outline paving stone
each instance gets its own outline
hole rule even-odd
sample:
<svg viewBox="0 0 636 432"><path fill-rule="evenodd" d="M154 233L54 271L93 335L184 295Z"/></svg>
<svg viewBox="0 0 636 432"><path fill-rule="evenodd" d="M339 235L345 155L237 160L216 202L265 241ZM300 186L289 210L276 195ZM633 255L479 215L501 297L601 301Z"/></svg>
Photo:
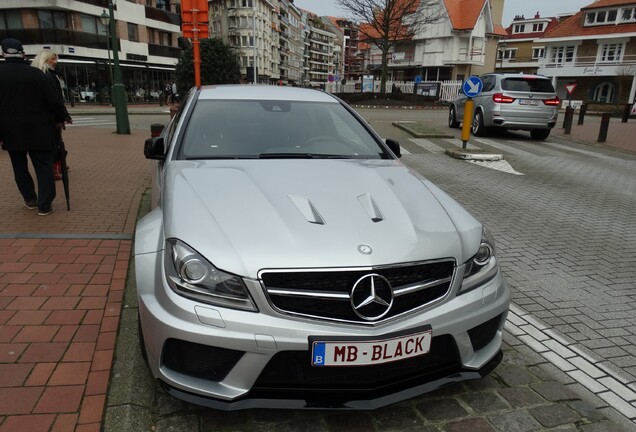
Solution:
<svg viewBox="0 0 636 432"><path fill-rule="evenodd" d="M542 382L540 383L535 383L530 385L533 390L534 390L546 399L553 402L558 401L572 400L581 399L575 393L571 391L564 385L560 383L556 382Z"/></svg>
<svg viewBox="0 0 636 432"><path fill-rule="evenodd" d="M336 413L325 418L328 430L336 432L340 431L363 432L373 430L373 423L370 417L367 413L357 412L348 412L344 413Z"/></svg>
<svg viewBox="0 0 636 432"><path fill-rule="evenodd" d="M494 416L488 418L498 432L525 432L534 431L540 428L541 426L526 410L516 410L509 412Z"/></svg>
<svg viewBox="0 0 636 432"><path fill-rule="evenodd" d="M512 387L522 385L526 385L532 382L533 378L531 374L525 369L519 366L515 365L500 365L496 370L497 375L504 381L507 385Z"/></svg>
<svg viewBox="0 0 636 432"><path fill-rule="evenodd" d="M405 430L411 430L423 424L422 420L418 416L414 415L414 410L407 406L403 405L394 405L375 410L373 415L374 421L377 426L380 430L388 430L401 428Z"/></svg>
<svg viewBox="0 0 636 432"><path fill-rule="evenodd" d="M567 406L562 404L555 404L553 405L543 406L532 408L528 410L531 415L544 426L550 428L579 421L582 417Z"/></svg>
<svg viewBox="0 0 636 432"><path fill-rule="evenodd" d="M496 432L492 425L491 425L485 420L481 418L470 418L462 421L447 423L443 428L443 432Z"/></svg>
<svg viewBox="0 0 636 432"><path fill-rule="evenodd" d="M530 387L516 387L514 388L506 388L498 390L499 394L514 408L526 407L536 405L544 402L544 399L535 392Z"/></svg>
<svg viewBox="0 0 636 432"><path fill-rule="evenodd" d="M430 421L438 421L455 419L467 416L468 412L461 406L457 400L453 399L439 399L435 400L432 400L426 403L417 404L416 408L424 418Z"/></svg>
<svg viewBox="0 0 636 432"><path fill-rule="evenodd" d="M481 392L479 393L468 393L460 396L462 400L466 402L473 410L480 414L507 409L510 407L496 392Z"/></svg>
<svg viewBox="0 0 636 432"><path fill-rule="evenodd" d="M592 424L584 425L580 426L581 432L628 432L626 429L616 424L608 422L600 422Z"/></svg>

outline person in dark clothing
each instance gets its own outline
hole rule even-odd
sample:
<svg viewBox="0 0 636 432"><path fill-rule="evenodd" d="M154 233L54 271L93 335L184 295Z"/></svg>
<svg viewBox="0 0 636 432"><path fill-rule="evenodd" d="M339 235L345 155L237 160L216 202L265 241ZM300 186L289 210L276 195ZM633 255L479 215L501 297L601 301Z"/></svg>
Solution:
<svg viewBox="0 0 636 432"><path fill-rule="evenodd" d="M56 53L49 49L42 49L35 57L32 61L31 65L43 71L51 83L62 96L63 98L62 85L55 69L58 61L58 57ZM72 124L72 118L65 107L66 117L65 122L57 125L56 136L56 142L53 153L54 163L54 172L55 180L61 180L62 178L61 172L62 148L62 130L65 129L65 123Z"/></svg>
<svg viewBox="0 0 636 432"><path fill-rule="evenodd" d="M53 152L57 124L65 121L66 111L61 93L57 91L43 72L30 66L25 62L23 48L21 42L15 39L7 38L2 41L1 46L5 62L0 65L0 138L4 150L8 151L11 161L17 187L23 198L25 206L30 209L38 209L38 215L50 215L54 210L52 204L56 194L53 166ZM32 162L37 178L38 188L36 193L34 182L28 168L28 157Z"/></svg>

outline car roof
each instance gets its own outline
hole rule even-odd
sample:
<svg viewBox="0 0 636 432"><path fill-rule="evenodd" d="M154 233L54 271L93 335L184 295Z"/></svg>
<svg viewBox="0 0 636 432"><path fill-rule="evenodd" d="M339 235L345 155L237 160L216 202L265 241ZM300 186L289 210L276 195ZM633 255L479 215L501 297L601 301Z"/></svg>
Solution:
<svg viewBox="0 0 636 432"><path fill-rule="evenodd" d="M304 88L284 86L243 84L230 85L210 85L202 86L199 99L210 100L268 100L322 102L339 103L338 100L329 94L322 91Z"/></svg>

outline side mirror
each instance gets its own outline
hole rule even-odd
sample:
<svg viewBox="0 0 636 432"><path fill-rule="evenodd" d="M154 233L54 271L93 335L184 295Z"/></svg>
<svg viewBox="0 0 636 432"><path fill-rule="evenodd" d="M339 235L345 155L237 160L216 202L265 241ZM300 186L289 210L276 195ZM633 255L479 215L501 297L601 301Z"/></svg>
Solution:
<svg viewBox="0 0 636 432"><path fill-rule="evenodd" d="M401 154L399 142L392 139L386 139L385 142L386 144L393 153L399 158L401 158Z"/></svg>
<svg viewBox="0 0 636 432"><path fill-rule="evenodd" d="M144 154L147 159L160 160L165 160L164 137L153 137L145 140L144 147Z"/></svg>

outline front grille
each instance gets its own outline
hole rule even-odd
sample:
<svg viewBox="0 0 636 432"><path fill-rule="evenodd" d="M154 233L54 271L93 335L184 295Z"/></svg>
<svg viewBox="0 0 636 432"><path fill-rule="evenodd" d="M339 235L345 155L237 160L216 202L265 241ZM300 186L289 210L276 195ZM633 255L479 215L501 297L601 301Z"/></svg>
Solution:
<svg viewBox="0 0 636 432"><path fill-rule="evenodd" d="M391 363L370 366L350 367L312 367L309 351L287 351L276 354L261 373L249 394L250 398L266 397L279 398L298 398L319 401L323 395L329 403L338 404L338 397L348 400L367 400L395 393L401 390L428 383L461 371L461 364L453 338L449 334L432 338L430 352L424 355Z"/></svg>
<svg viewBox="0 0 636 432"><path fill-rule="evenodd" d="M280 312L319 318L360 323L374 321L363 319L355 313L351 304L351 292L356 282L365 275L377 274L387 278L392 287L394 302L389 312L381 318L386 319L403 314L431 303L444 297L449 291L455 266L451 260L358 270L335 270L279 271L267 270L260 275L267 295L272 306Z"/></svg>
<svg viewBox="0 0 636 432"><path fill-rule="evenodd" d="M187 341L176 339L168 339L164 344L162 356L164 365L174 371L198 378L214 381L222 381L230 371L243 356L244 352L199 344Z"/></svg>

